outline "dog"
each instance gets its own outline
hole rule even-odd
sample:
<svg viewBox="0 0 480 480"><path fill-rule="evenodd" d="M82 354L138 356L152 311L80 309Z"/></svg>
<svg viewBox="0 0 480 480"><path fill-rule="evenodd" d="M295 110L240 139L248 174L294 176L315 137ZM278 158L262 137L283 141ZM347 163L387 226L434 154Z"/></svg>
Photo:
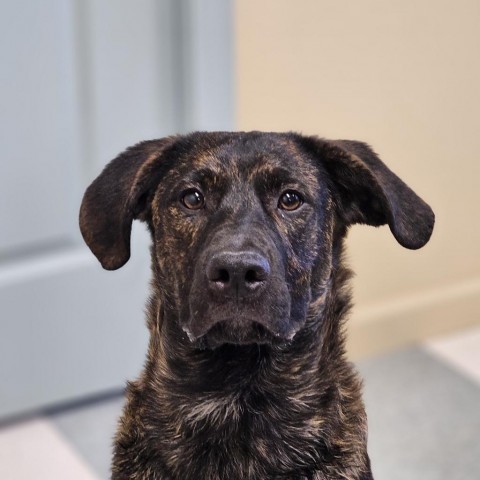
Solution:
<svg viewBox="0 0 480 480"><path fill-rule="evenodd" d="M151 235L152 278L147 317L150 340L145 367L138 380L127 384L126 402L114 443L112 480L298 480L373 480L367 449L367 421L361 394L361 381L345 357L344 323L351 304L348 283L351 274L343 259L344 239L350 224L388 225L395 239L404 247L417 250L429 241L434 225L433 210L390 170L366 143L345 140L335 141L294 133L228 132L193 133L138 143L111 161L87 189L80 209L80 227L85 241L105 269L116 270L129 261L131 224L135 218L147 223Z"/></svg>

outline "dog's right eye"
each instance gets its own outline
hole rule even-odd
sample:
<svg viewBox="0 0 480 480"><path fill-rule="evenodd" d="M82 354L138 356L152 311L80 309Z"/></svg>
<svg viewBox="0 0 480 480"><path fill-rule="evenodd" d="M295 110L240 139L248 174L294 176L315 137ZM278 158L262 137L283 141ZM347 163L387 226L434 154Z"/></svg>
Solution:
<svg viewBox="0 0 480 480"><path fill-rule="evenodd" d="M187 208L193 210L197 210L203 208L205 201L203 194L197 189L192 188L187 190L182 194L181 199L182 204Z"/></svg>
<svg viewBox="0 0 480 480"><path fill-rule="evenodd" d="M293 190L286 190L280 197L278 203L278 207L283 210L292 211L298 209L303 203L303 199L299 193Z"/></svg>

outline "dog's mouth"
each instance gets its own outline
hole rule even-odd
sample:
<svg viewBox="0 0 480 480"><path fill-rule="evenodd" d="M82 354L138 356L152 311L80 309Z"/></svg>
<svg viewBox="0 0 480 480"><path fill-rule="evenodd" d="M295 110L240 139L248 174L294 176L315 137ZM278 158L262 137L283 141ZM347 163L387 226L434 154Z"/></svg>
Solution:
<svg viewBox="0 0 480 480"><path fill-rule="evenodd" d="M242 320L241 323L234 320L228 319L217 322L203 335L197 340L204 348L214 348L226 344L244 345L255 344L277 344L284 343L288 340L282 337L278 334L273 333L263 325L256 321L248 321Z"/></svg>
<svg viewBox="0 0 480 480"><path fill-rule="evenodd" d="M292 315L291 296L286 283L277 279L269 284L269 288L264 291L261 299L256 297L232 299L217 295L213 295L209 290L205 290L198 282L194 284L190 293L189 302L184 305L180 313L180 325L194 345L203 348L212 348L225 344L245 345L254 344L284 344L289 342L303 322L303 317L297 318L295 308Z"/></svg>

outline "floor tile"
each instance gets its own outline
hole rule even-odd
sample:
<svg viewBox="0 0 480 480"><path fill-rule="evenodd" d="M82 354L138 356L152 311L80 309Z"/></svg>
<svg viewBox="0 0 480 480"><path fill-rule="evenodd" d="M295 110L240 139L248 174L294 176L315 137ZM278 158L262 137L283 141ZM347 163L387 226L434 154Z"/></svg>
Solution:
<svg viewBox="0 0 480 480"><path fill-rule="evenodd" d="M480 327L476 327L456 334L430 340L425 343L425 347L427 351L443 361L447 362L463 374L468 376L473 380L480 384Z"/></svg>
<svg viewBox="0 0 480 480"><path fill-rule="evenodd" d="M420 348L412 348L398 352L362 361L358 366L364 381L364 395L369 423L369 451L376 480L472 480L480 477L480 388Z"/></svg>
<svg viewBox="0 0 480 480"><path fill-rule="evenodd" d="M123 404L123 397L116 398L75 409L68 410L48 417L64 436L102 479L109 478L110 466L112 454L112 441L121 412Z"/></svg>
<svg viewBox="0 0 480 480"><path fill-rule="evenodd" d="M0 479L5 480L98 480L101 478L96 476L87 464L75 451L50 422L44 418L38 418L21 423L17 423L0 429Z"/></svg>

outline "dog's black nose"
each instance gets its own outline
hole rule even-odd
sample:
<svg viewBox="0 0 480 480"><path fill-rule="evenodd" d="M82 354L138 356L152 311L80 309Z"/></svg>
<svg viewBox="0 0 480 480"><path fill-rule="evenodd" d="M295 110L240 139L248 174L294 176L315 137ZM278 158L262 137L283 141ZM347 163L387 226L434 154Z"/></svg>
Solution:
<svg viewBox="0 0 480 480"><path fill-rule="evenodd" d="M270 272L270 265L267 259L259 253L248 251L242 251L238 252L223 252L213 255L207 265L206 272L210 288L227 296L247 297L262 288L267 282Z"/></svg>

